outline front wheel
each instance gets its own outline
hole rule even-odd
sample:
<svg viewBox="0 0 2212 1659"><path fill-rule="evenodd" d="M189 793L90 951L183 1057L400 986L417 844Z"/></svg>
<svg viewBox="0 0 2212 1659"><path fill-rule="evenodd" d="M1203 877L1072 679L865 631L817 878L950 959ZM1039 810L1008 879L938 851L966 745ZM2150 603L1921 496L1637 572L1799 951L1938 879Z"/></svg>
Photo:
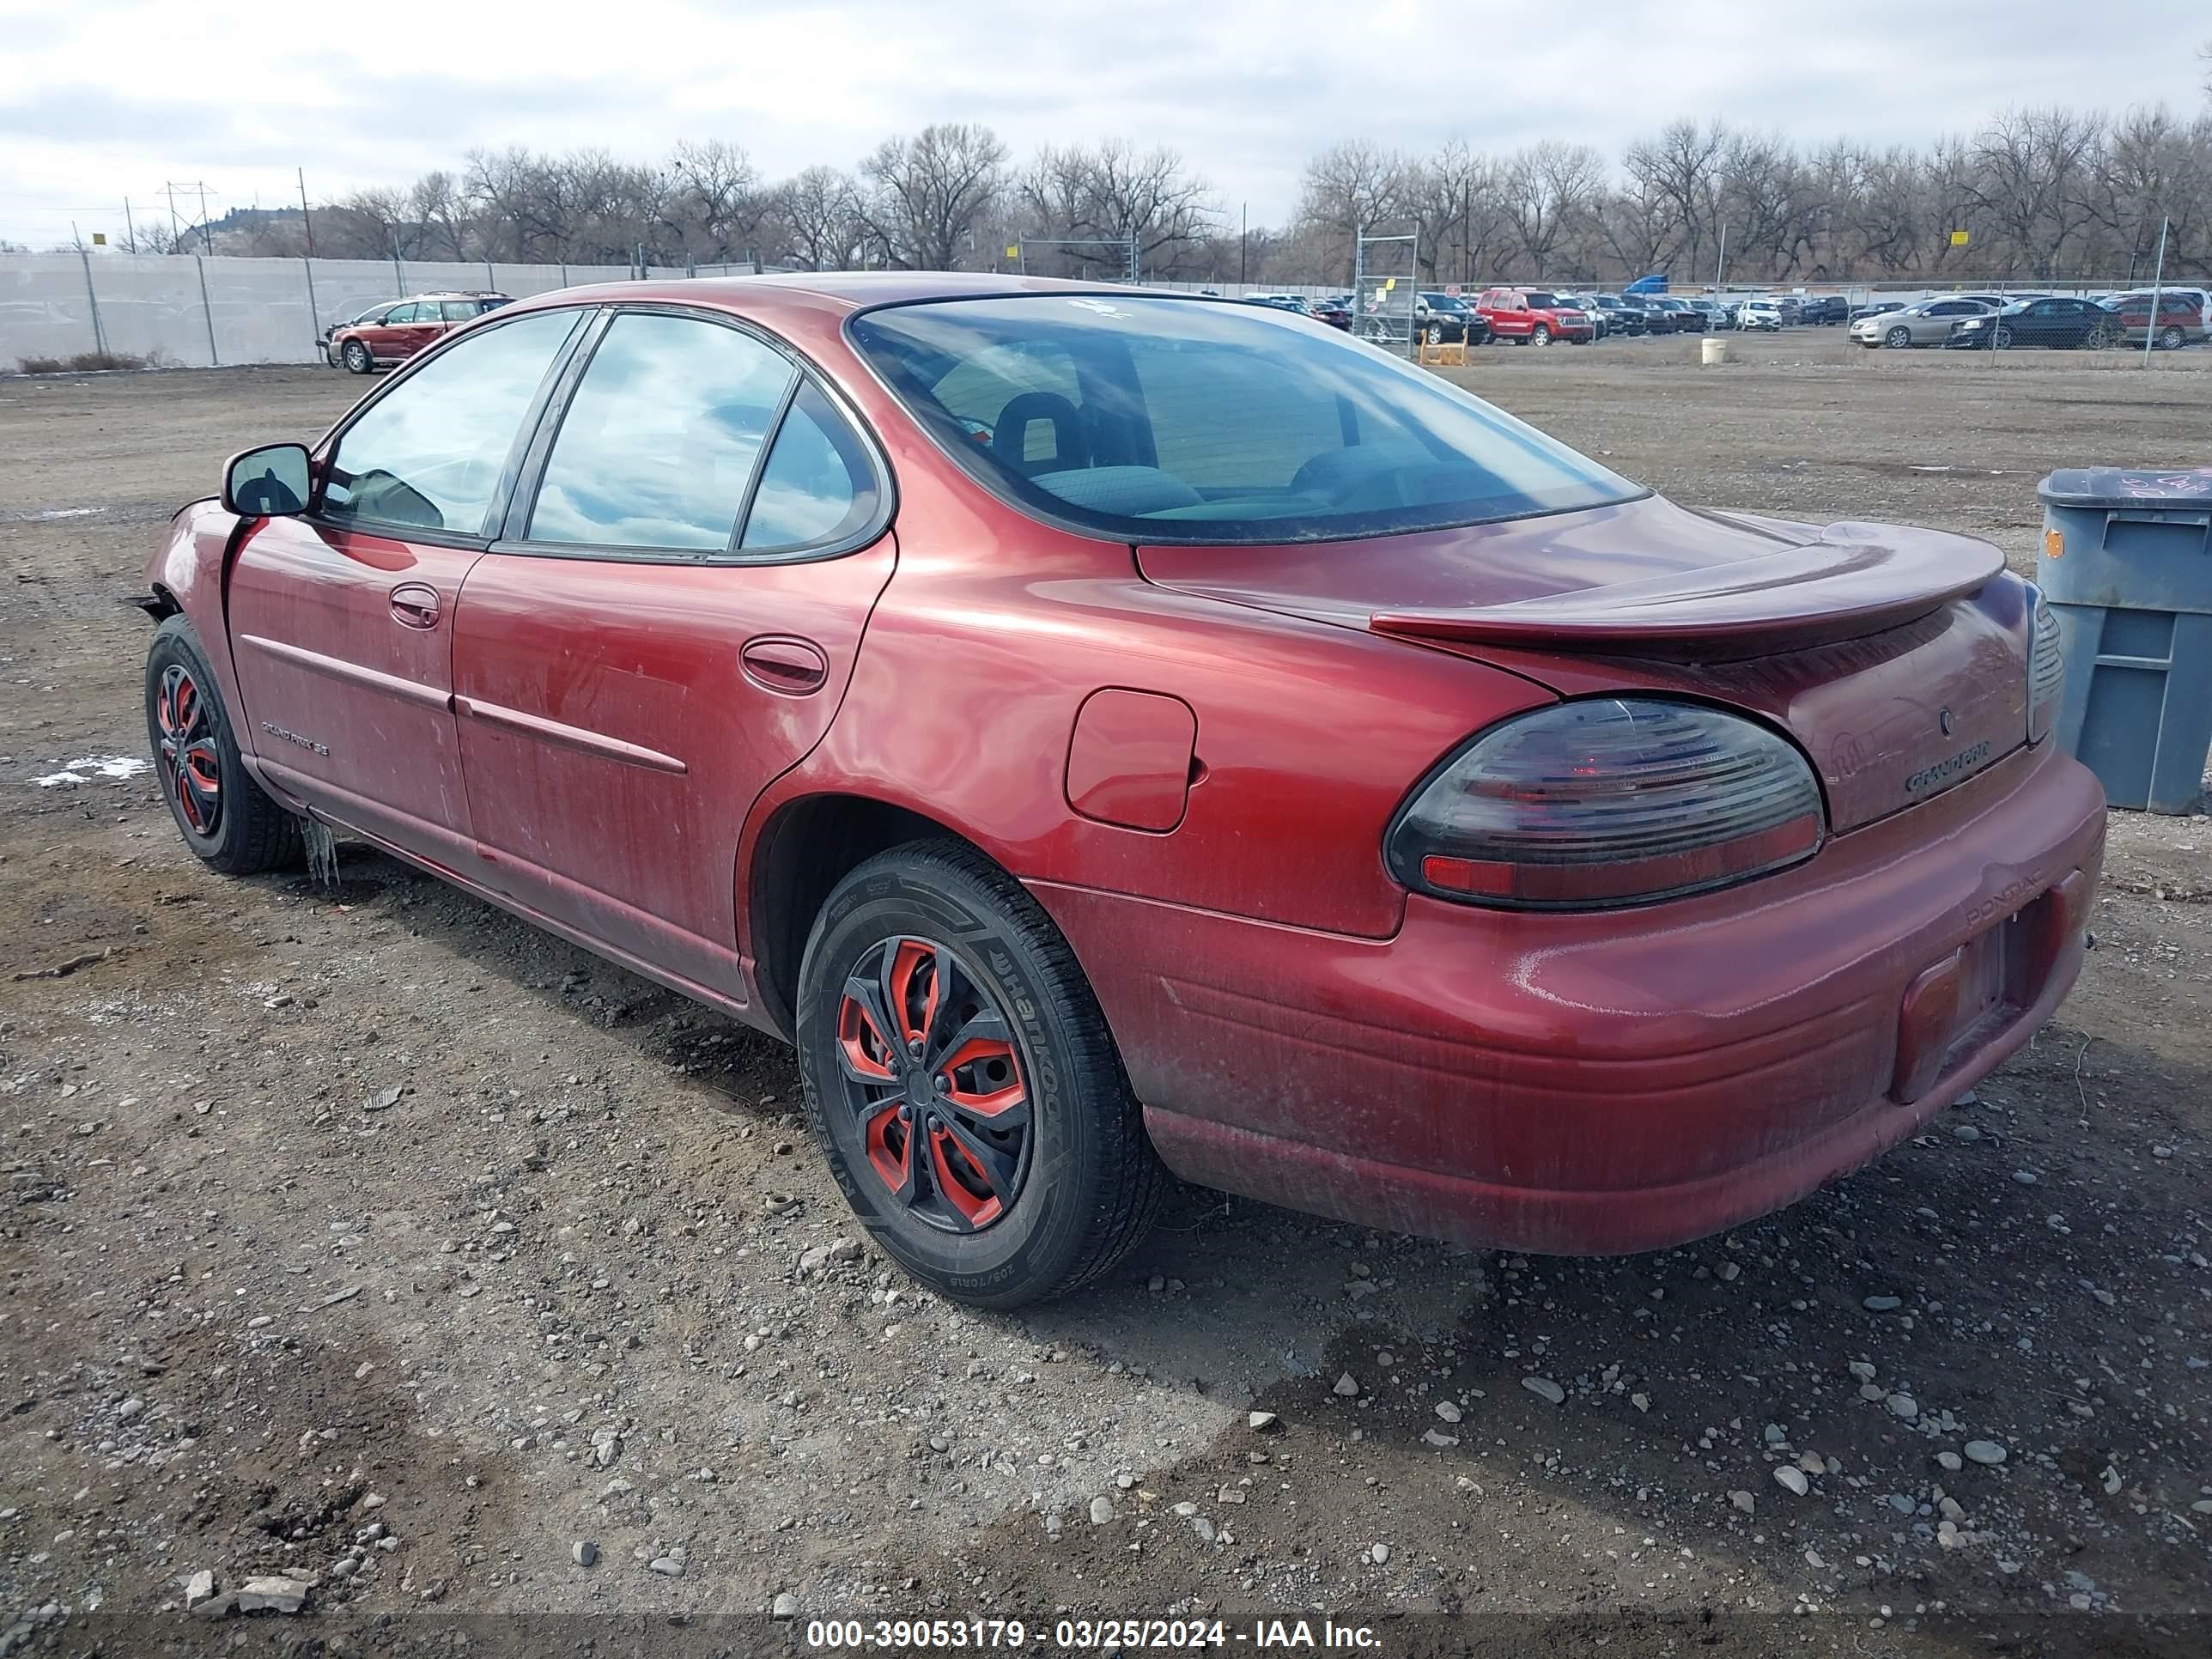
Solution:
<svg viewBox="0 0 2212 1659"><path fill-rule="evenodd" d="M167 804L191 851L213 869L233 875L258 873L295 862L302 848L299 819L276 804L246 770L219 691L192 629L180 614L166 619L155 632L145 672L145 702L149 738Z"/></svg>
<svg viewBox="0 0 2212 1659"><path fill-rule="evenodd" d="M1074 1290L1112 1268L1146 1233L1169 1188L1099 1006L1066 942L1024 890L975 850L951 841L912 842L870 859L841 881L816 919L802 965L797 1023L801 1075L811 1126L850 1206L883 1249L912 1275L951 1298L978 1307L1009 1310Z"/></svg>
<svg viewBox="0 0 2212 1659"><path fill-rule="evenodd" d="M2014 343L2013 333L2008 328L2000 326L1992 331L1991 343L1992 349L2009 349Z"/></svg>
<svg viewBox="0 0 2212 1659"><path fill-rule="evenodd" d="M1908 349L1911 343L1911 336L1907 327L1899 326L1888 331L1884 343L1892 349Z"/></svg>
<svg viewBox="0 0 2212 1659"><path fill-rule="evenodd" d="M1538 325L1533 329L1529 337L1531 343L1537 346L1548 346L1552 341L1552 333L1547 325Z"/></svg>
<svg viewBox="0 0 2212 1659"><path fill-rule="evenodd" d="M1445 330L1441 324L1432 323L1428 325L1425 335L1426 341L1429 344L1437 345L1445 343Z"/></svg>
<svg viewBox="0 0 2212 1659"><path fill-rule="evenodd" d="M356 340L346 343L342 354L345 368L358 374L368 374L374 370L374 359L368 349L362 341Z"/></svg>

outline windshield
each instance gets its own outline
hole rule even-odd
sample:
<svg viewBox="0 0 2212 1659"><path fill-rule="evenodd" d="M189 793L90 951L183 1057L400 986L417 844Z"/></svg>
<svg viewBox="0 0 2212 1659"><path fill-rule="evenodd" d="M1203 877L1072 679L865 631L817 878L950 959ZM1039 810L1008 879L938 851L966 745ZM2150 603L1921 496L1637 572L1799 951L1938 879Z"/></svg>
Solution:
<svg viewBox="0 0 2212 1659"><path fill-rule="evenodd" d="M1565 303L1559 297L1549 292L1538 290L1527 292L1525 295L1526 303L1531 309L1544 309L1559 308Z"/></svg>
<svg viewBox="0 0 2212 1659"><path fill-rule="evenodd" d="M1024 511L1133 543L1257 544L1370 536L1586 508L1632 499L1645 491L1432 374L1333 330L1317 330L1258 308L1194 300L1048 294L895 306L857 314L848 326L854 345L958 464Z"/></svg>
<svg viewBox="0 0 2212 1659"><path fill-rule="evenodd" d="M1421 297L1431 309L1449 312L1462 312L1467 308L1463 301L1459 298L1438 293L1424 293Z"/></svg>

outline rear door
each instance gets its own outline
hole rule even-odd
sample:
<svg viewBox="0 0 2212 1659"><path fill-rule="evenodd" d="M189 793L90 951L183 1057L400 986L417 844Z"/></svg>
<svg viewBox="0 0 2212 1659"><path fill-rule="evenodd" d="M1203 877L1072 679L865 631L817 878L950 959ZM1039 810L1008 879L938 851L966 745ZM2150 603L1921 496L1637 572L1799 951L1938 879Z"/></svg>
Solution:
<svg viewBox="0 0 2212 1659"><path fill-rule="evenodd" d="M487 544L486 532L583 313L564 311L528 314L485 331L388 384L338 431L318 458L321 486L309 516L267 519L249 528L228 577L228 619L251 744L266 773L284 792L392 846L450 870L468 871L474 845L451 702L453 618L464 579Z"/></svg>
<svg viewBox="0 0 2212 1659"><path fill-rule="evenodd" d="M467 574L455 639L455 709L477 846L477 879L555 923L659 973L732 1000L746 1000L737 941L737 840L749 807L768 783L805 756L826 732L855 660L863 626L894 565L887 471L854 418L781 344L714 314L637 307L608 318L566 376L563 412L538 433L500 540Z"/></svg>

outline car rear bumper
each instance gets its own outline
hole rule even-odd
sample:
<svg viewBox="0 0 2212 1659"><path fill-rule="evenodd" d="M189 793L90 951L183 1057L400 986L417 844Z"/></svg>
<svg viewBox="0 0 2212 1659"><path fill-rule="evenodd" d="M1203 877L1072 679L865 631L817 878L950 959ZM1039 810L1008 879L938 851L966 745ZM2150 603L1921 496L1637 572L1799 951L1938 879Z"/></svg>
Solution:
<svg viewBox="0 0 2212 1659"><path fill-rule="evenodd" d="M2103 854L2105 803L2094 777L2047 742L1912 810L1836 838L1807 865L1731 891L1605 915L1519 915L1412 897L1397 934L1380 940L1310 933L1047 884L1033 890L1066 933L1096 987L1162 1157L1186 1180L1347 1220L1480 1245L1565 1254L1615 1254L1675 1245L1767 1212L1861 1165L1915 1130L2029 1039L2072 988Z"/></svg>

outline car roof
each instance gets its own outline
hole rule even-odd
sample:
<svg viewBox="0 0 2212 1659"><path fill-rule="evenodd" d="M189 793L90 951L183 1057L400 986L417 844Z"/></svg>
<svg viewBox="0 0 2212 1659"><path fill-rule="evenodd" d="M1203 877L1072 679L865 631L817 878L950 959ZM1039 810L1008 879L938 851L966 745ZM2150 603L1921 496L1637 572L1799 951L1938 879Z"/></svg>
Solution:
<svg viewBox="0 0 2212 1659"><path fill-rule="evenodd" d="M772 273L750 276L620 281L555 290L516 302L534 309L540 304L623 301L704 306L762 316L832 308L849 312L879 305L932 300L1015 296L1031 294L1102 295L1120 294L1202 301L1206 296L1153 288L997 273L926 271Z"/></svg>

